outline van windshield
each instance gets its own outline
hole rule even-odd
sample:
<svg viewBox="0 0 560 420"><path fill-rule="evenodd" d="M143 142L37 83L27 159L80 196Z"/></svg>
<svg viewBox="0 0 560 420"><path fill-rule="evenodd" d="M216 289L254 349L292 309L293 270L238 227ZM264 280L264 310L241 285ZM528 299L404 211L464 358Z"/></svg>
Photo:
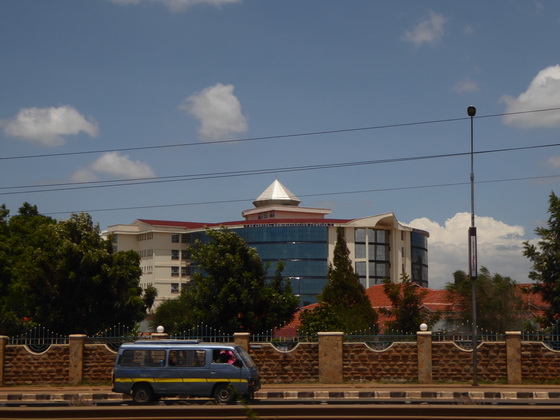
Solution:
<svg viewBox="0 0 560 420"><path fill-rule="evenodd" d="M242 360L247 367L251 368L256 366L252 359L246 350L242 347L236 347L236 350Z"/></svg>

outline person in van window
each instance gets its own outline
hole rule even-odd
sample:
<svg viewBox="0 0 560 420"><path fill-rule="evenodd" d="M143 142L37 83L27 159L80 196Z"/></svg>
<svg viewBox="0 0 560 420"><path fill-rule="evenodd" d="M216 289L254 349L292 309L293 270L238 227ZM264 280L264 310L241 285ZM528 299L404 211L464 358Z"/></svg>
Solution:
<svg viewBox="0 0 560 420"><path fill-rule="evenodd" d="M220 352L219 363L223 363L234 364L235 360L234 353L230 350L223 350Z"/></svg>

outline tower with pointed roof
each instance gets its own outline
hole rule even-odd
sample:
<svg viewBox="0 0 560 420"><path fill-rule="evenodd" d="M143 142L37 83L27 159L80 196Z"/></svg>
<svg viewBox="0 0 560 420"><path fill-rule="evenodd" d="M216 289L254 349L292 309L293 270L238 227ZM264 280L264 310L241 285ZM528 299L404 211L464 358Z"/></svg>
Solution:
<svg viewBox="0 0 560 420"><path fill-rule="evenodd" d="M282 219L324 219L325 215L329 214L332 210L316 208L299 207L301 200L279 181L275 180L272 184L269 185L257 199L253 201L254 209L247 210L243 211L242 216L247 220Z"/></svg>
<svg viewBox="0 0 560 420"><path fill-rule="evenodd" d="M302 201L286 187L276 179L270 186L266 188L264 192L252 203L256 207L262 207L272 205L298 206Z"/></svg>

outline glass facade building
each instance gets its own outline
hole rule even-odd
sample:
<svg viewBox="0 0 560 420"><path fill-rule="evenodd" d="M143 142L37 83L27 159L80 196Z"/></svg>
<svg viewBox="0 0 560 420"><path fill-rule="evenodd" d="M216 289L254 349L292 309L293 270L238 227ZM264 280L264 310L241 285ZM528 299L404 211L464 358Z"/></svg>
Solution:
<svg viewBox="0 0 560 420"><path fill-rule="evenodd" d="M392 213L388 213L357 219L333 219L324 217L330 213L329 209L300 207L298 198L276 180L253 203L255 208L243 212L244 220L220 223L176 222L140 219L129 225L110 226L108 230L114 234L116 250L136 250L141 257L142 285L154 285L158 290L158 301L176 297L180 290L187 285L197 268L194 261L190 261L188 247L198 239L205 243L208 239L204 229L226 227L232 230L254 248L268 268L267 276L272 280L279 260L284 264L283 276L290 279L293 291L299 297L301 306L316 302L326 283L329 265L332 261L338 228L342 228L349 252L349 256L362 284L366 288L382 283L387 279L398 283L404 273L421 286L428 286L428 233L401 224Z"/></svg>
<svg viewBox="0 0 560 420"><path fill-rule="evenodd" d="M322 290L326 283L328 262L328 228L324 226L269 226L237 229L233 230L246 241L249 246L254 247L265 264L269 264L268 276L272 279L277 263L280 261L284 263L283 275L291 280L291 285L294 293L300 297L300 301L303 306L312 303L316 302L316 297Z"/></svg>

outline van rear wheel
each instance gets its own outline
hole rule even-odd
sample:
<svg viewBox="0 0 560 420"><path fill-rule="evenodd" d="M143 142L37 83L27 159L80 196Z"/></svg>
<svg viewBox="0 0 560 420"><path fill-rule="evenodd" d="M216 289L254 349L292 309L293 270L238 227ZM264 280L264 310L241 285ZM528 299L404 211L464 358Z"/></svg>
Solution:
<svg viewBox="0 0 560 420"><path fill-rule="evenodd" d="M214 393L214 397L215 401L219 404L227 404L231 403L235 400L235 396L233 388L229 385L225 384L220 384L215 387Z"/></svg>
<svg viewBox="0 0 560 420"><path fill-rule="evenodd" d="M135 386L132 391L132 398L136 403L145 404L153 400L154 396L153 390L149 384L142 383Z"/></svg>

